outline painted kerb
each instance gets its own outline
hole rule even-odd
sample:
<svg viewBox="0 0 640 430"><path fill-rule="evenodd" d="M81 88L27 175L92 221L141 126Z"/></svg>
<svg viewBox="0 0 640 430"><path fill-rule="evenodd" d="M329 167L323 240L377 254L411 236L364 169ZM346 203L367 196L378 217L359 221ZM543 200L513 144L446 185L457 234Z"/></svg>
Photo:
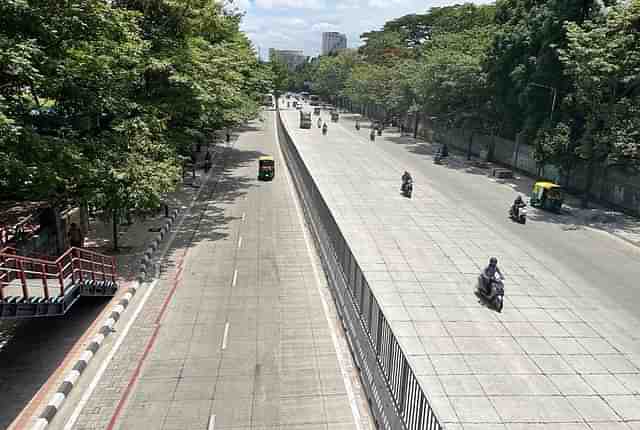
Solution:
<svg viewBox="0 0 640 430"><path fill-rule="evenodd" d="M322 262L337 303L337 307L348 335L347 339L363 376L364 383L378 426L385 429L428 430L439 430L443 429L404 354L369 286L354 256L281 120L278 111L278 127L285 157L309 224L322 258Z"/></svg>

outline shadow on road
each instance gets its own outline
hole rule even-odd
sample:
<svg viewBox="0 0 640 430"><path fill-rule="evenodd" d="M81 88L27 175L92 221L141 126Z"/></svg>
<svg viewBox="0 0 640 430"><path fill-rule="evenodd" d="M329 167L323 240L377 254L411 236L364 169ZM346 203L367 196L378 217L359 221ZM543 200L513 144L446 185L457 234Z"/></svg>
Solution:
<svg viewBox="0 0 640 430"><path fill-rule="evenodd" d="M0 390L2 397L0 404L0 428L7 428L62 362L67 355L97 317L107 303L107 299L84 297L70 309L68 314L62 317L46 318L18 321L0 321L0 361L1 365L0 380Z"/></svg>

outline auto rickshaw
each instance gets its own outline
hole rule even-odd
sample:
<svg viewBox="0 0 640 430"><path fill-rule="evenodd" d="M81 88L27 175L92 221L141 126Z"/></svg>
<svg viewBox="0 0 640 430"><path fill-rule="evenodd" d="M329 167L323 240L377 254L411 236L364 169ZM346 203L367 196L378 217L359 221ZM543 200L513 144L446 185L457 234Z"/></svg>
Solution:
<svg viewBox="0 0 640 430"><path fill-rule="evenodd" d="M321 108L319 107L314 107L313 112L314 115L319 116L321 113Z"/></svg>
<svg viewBox="0 0 640 430"><path fill-rule="evenodd" d="M560 212L564 198L564 193L561 186L552 182L544 181L540 181L535 183L531 194L530 201L531 206L540 208L556 212Z"/></svg>
<svg viewBox="0 0 640 430"><path fill-rule="evenodd" d="M264 156L259 158L258 176L258 180L273 180L275 173L275 164L273 156Z"/></svg>
<svg viewBox="0 0 640 430"><path fill-rule="evenodd" d="M338 122L339 120L339 116L338 112L334 111L332 112L331 113L331 121L334 122Z"/></svg>

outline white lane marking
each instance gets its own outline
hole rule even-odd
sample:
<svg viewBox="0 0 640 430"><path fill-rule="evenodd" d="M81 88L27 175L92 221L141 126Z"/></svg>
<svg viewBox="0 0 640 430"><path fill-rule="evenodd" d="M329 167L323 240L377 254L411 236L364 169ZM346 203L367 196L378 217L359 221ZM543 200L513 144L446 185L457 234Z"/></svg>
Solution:
<svg viewBox="0 0 640 430"><path fill-rule="evenodd" d="M313 250L314 248L307 231L301 207L294 192L294 188L290 174L287 168L284 168L285 174L287 179L288 187L298 214L299 223L303 233L309 257L311 261L316 282L316 287L318 291L322 305L325 317L329 326L332 340L341 372L345 385L356 427L357 430L362 430L360 411L355 396L353 385L345 363L338 351L340 351L338 339L336 333L336 328L330 316L329 310L329 306L321 290L321 279L317 265L314 256ZM284 159L283 151L280 145L279 136L277 129L277 113L274 117L274 130L276 143L281 153L282 159Z"/></svg>
<svg viewBox="0 0 640 430"><path fill-rule="evenodd" d="M158 282L156 278L148 287L143 297L131 318L127 323L125 327L120 333L120 335L107 356L101 365L93 379L85 391L73 412L64 427L64 430L71 430L75 424L80 414L90 398L111 361L126 337L133 324L142 310L147 300L150 296Z"/></svg>
<svg viewBox="0 0 640 430"><path fill-rule="evenodd" d="M207 430L214 430L215 426L215 415L211 415L209 420Z"/></svg>
<svg viewBox="0 0 640 430"><path fill-rule="evenodd" d="M246 218L246 214L244 211L242 214L242 221L244 222Z"/></svg>
<svg viewBox="0 0 640 430"><path fill-rule="evenodd" d="M227 346L228 336L230 324L229 322L226 322L224 332L222 344L222 350L225 350Z"/></svg>
<svg viewBox="0 0 640 430"><path fill-rule="evenodd" d="M234 272L232 283L232 287L234 287L236 286L238 271L239 270L235 269Z"/></svg>
<svg viewBox="0 0 640 430"><path fill-rule="evenodd" d="M238 248L241 248L242 246L242 236L240 236L238 240Z"/></svg>

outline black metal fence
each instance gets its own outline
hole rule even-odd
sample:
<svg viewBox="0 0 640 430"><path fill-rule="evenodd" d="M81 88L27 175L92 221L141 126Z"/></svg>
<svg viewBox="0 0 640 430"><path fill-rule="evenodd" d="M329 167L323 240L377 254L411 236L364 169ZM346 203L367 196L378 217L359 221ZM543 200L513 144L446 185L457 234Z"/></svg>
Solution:
<svg viewBox="0 0 640 430"><path fill-rule="evenodd" d="M439 430L443 429L406 358L363 273L297 149L281 120L278 112L278 129L283 151L296 188L301 200L309 226L316 239L316 244L322 256L322 262L330 282L337 307L348 334L347 338L359 368L364 375L365 389L372 405L378 426L385 429L428 430Z"/></svg>

